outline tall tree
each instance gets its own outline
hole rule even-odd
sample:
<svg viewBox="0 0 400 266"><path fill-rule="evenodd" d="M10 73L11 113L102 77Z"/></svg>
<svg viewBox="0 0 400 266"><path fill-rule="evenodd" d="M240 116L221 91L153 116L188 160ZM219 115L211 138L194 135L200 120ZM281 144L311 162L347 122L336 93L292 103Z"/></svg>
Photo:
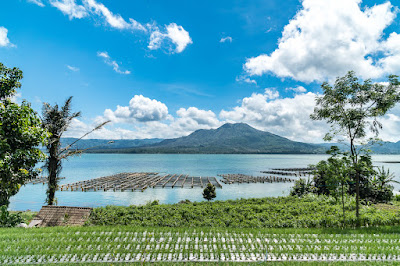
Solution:
<svg viewBox="0 0 400 266"><path fill-rule="evenodd" d="M63 134L68 128L73 120L82 114L79 112L71 112L71 105L72 97L69 97L65 102L63 106L60 107L56 104L53 106L45 102L43 106L42 119L43 127L51 134L47 145L48 157L45 164L48 174L48 182L47 197L46 201L48 205L53 205L55 202L55 193L58 187L59 175L62 169L62 160L70 156L81 153L83 150L71 150L72 146L81 139L104 126L108 121L99 125L92 130L88 132L68 146L61 148L61 138Z"/></svg>
<svg viewBox="0 0 400 266"><path fill-rule="evenodd" d="M379 83L374 83L368 79L361 84L353 71L349 71L344 77L337 78L333 87L326 82L321 85L323 91L323 95L316 98L316 106L311 118L315 120L326 120L331 126L331 131L325 136L325 140L329 141L338 136L343 136L349 144L351 161L353 170L351 176L355 183L356 193L356 216L359 221L360 183L360 179L364 168L363 161L360 156L360 149L356 147L365 141L368 133L371 132L377 137L383 125L378 121L379 117L383 116L400 101L399 87L400 83L395 75L389 76L387 84Z"/></svg>
<svg viewBox="0 0 400 266"><path fill-rule="evenodd" d="M23 77L22 71L17 68L8 68L0 62L0 206L4 205L8 207L10 197L16 194L21 186L28 180L37 176L39 172L34 168L37 162L45 159L45 155L37 148L40 144L44 144L47 136L46 130L42 128L40 119L35 111L31 108L29 102L23 101L20 105L12 101L12 97L16 96L16 90L21 87L20 81Z"/></svg>

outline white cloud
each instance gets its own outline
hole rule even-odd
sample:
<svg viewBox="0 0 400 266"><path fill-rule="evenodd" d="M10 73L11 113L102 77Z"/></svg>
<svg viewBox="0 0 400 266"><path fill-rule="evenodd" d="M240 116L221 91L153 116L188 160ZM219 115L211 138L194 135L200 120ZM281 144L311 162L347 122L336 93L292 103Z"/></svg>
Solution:
<svg viewBox="0 0 400 266"><path fill-rule="evenodd" d="M77 4L75 0L50 0L50 4L60 10L63 14L68 15L69 19L71 20L75 18L80 19L85 17L89 14L88 13L85 7L81 5Z"/></svg>
<svg viewBox="0 0 400 266"><path fill-rule="evenodd" d="M222 43L226 42L230 42L230 44L233 40L232 37L228 36L226 37L224 37L220 39L221 44Z"/></svg>
<svg viewBox="0 0 400 266"><path fill-rule="evenodd" d="M192 40L190 37L188 32L181 26L179 26L175 23L171 23L166 27L167 31L167 36L175 45L176 43L176 53L180 53L185 49L188 44L192 44Z"/></svg>
<svg viewBox="0 0 400 266"><path fill-rule="evenodd" d="M188 31L187 31L181 26L174 23L166 24L161 31L155 22L146 24L144 25L132 18L126 20L119 14L115 14L107 8L104 4L100 3L95 0L82 0L82 5L78 4L76 0L50 0L51 5L57 8L71 19L75 18L80 19L89 16L98 17L105 22L104 24L116 29L122 30L139 31L149 35L149 41L148 48L151 50L155 50L166 47L166 51L176 53L181 53L188 45L193 43ZM41 1L39 0L30 0L33 1Z"/></svg>
<svg viewBox="0 0 400 266"><path fill-rule="evenodd" d="M127 75L131 73L129 70L122 71L120 68L119 64L114 60L112 60L110 56L109 56L107 52L98 52L97 55L98 56L104 59L104 62L108 65L112 66L114 71L120 74L124 74Z"/></svg>
<svg viewBox="0 0 400 266"><path fill-rule="evenodd" d="M14 46L10 41L8 38L8 30L4 27L0 27L0 47L12 46L10 47Z"/></svg>
<svg viewBox="0 0 400 266"><path fill-rule="evenodd" d="M242 82L250 84L254 84L257 85L257 82L255 80L248 78L250 77L241 76L240 77L236 77L235 81L236 80L238 82Z"/></svg>
<svg viewBox="0 0 400 266"><path fill-rule="evenodd" d="M311 120L309 116L314 110L316 94L309 92L310 93L296 95L292 98L279 98L277 93L270 89L266 89L264 94L254 93L249 97L243 99L240 106L236 106L231 111L222 110L219 115L220 119L230 122L243 122L255 127L296 141L315 142L321 142L324 135L329 129L324 122Z"/></svg>
<svg viewBox="0 0 400 266"><path fill-rule="evenodd" d="M109 9L102 4L97 2L94 0L83 0L84 4L87 10L92 12L99 16L103 17L107 23L109 25L114 28L121 29L128 29L135 30L146 31L146 28L141 24L135 20L131 18L129 19L129 23L124 20L121 15L117 14L113 14Z"/></svg>
<svg viewBox="0 0 400 266"><path fill-rule="evenodd" d="M113 122L118 123L129 123L142 122L157 121L164 120L169 118L168 114L168 110L167 106L163 103L154 99L147 98L142 95L135 95L130 101L128 106L117 106L117 108L114 112L110 109L106 109L104 113L104 118Z"/></svg>
<svg viewBox="0 0 400 266"><path fill-rule="evenodd" d="M187 131L193 131L201 128L204 129L208 129L217 127L222 124L218 119L214 112L210 110L206 111L207 110L202 110L195 107L190 107L186 109L185 108L181 108L176 112L179 118L174 121L172 125L177 124L181 129L185 129Z"/></svg>
<svg viewBox="0 0 400 266"><path fill-rule="evenodd" d="M281 38L278 43L278 48L269 55L265 54L248 59L243 68L251 75L261 75L267 73L271 73L279 77L290 77L296 80L307 82L330 80L343 75L349 70L353 70L364 78L376 78L391 72L396 74L400 69L399 59L400 55L399 47L400 39L396 33L392 33L385 41L383 37L383 32L394 20L398 10L392 6L390 2L363 9L360 8L361 0L302 0L302 8L284 28ZM383 53L383 58L375 59L379 53Z"/></svg>
<svg viewBox="0 0 400 266"><path fill-rule="evenodd" d="M77 67L72 66L68 65L67 64L67 68L72 71L74 72L78 72L80 69Z"/></svg>
<svg viewBox="0 0 400 266"><path fill-rule="evenodd" d="M323 137L331 128L323 121L312 121L309 116L314 110L316 94L311 92L298 94L287 98L279 98L279 92L272 88L268 88L262 93L254 93L249 97L243 98L240 104L230 110L221 110L218 117L212 110L203 110L193 107L179 109L174 117L169 114L167 106L162 102L139 95L135 95L130 101L128 106L117 106L115 110L106 109L103 115L96 118L89 124L76 119L65 136L78 137L89 131L95 126L106 120L113 121L104 128L90 135L89 138L115 139L172 138L185 136L199 129L214 129L228 122L232 123L241 122L246 123L260 130L266 131L297 141L313 143L323 142ZM399 141L400 121L400 105L398 105L380 120L384 126L380 136L383 140L392 141Z"/></svg>
<svg viewBox="0 0 400 266"><path fill-rule="evenodd" d="M289 91L294 91L296 93L303 93L307 92L307 89L302 86L296 86L298 87L287 88L284 90Z"/></svg>
<svg viewBox="0 0 400 266"><path fill-rule="evenodd" d="M32 3L41 7L44 7L45 6L42 1L43 0L26 0L31 3Z"/></svg>
<svg viewBox="0 0 400 266"><path fill-rule="evenodd" d="M175 22L165 26L165 33L161 32L157 26L153 25L148 25L151 30L150 40L148 48L152 50L156 50L161 48L164 42L166 42L168 47L169 47L168 42L174 44L175 47L173 49L169 48L171 50L176 53L181 53L188 45L193 43L191 38L188 32L181 26L178 26Z"/></svg>

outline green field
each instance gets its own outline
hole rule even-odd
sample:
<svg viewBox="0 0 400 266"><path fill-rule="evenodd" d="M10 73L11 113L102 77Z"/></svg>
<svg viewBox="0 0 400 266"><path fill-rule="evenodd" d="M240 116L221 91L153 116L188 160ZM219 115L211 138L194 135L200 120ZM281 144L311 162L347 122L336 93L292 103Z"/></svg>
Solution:
<svg viewBox="0 0 400 266"><path fill-rule="evenodd" d="M22 229L24 228L0 229L0 264L15 263L63 263L116 262L160 261L181 262L189 261L206 262L223 262L286 261L352 261L375 262L379 261L400 262L400 229L396 227L389 227L362 229L258 229L195 228L147 228L127 226L117 226L109 227L95 226L93 227L67 227Z"/></svg>
<svg viewBox="0 0 400 266"><path fill-rule="evenodd" d="M295 197L278 197L245 199L209 202L201 202L170 204L155 204L151 203L141 206L110 206L99 208L95 208L90 218L89 225L128 225L148 227L216 227L241 228L338 228L343 226L342 204L331 197L308 195L301 198ZM360 212L362 226L389 226L400 225L400 206L398 201L390 204L363 205ZM346 212L345 227L352 227L356 226L355 205L354 198L347 198L345 206Z"/></svg>

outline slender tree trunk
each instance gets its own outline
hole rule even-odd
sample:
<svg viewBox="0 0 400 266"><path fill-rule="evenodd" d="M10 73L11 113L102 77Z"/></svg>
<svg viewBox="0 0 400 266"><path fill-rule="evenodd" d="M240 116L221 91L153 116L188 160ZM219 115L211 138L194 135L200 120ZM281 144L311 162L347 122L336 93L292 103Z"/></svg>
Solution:
<svg viewBox="0 0 400 266"><path fill-rule="evenodd" d="M357 164L357 153L356 153L353 139L352 138L350 143L353 165L354 169L355 167L356 174L355 172L356 186L356 217L357 221L356 222L356 226L359 227L360 225L359 209L360 199L360 187L359 189L360 175L359 170Z"/></svg>
<svg viewBox="0 0 400 266"><path fill-rule="evenodd" d="M342 182L342 201L343 217L343 227L345 227L345 210L344 195L344 182Z"/></svg>
<svg viewBox="0 0 400 266"><path fill-rule="evenodd" d="M357 227L360 227L360 223L359 210L360 194L359 181L360 183L360 176L358 171L357 169L356 176L356 213L357 223Z"/></svg>
<svg viewBox="0 0 400 266"><path fill-rule="evenodd" d="M59 161L58 158L58 143L57 141L50 144L48 163L47 168L48 166L48 175L49 173L48 180L47 201L48 206L49 205L53 205L55 200L55 194L57 187L57 170Z"/></svg>

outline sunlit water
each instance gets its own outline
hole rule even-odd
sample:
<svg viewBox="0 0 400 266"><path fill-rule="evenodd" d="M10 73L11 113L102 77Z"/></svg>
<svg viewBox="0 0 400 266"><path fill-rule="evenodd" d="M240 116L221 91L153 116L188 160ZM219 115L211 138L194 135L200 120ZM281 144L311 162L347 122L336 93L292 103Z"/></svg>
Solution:
<svg viewBox="0 0 400 266"><path fill-rule="evenodd" d="M254 175L263 175L259 172L270 168L299 167L306 167L310 164L314 164L328 156L324 155L215 155L195 154L191 155L185 154L85 154L80 157L72 158L64 162L62 174L66 179L61 180L60 185L124 172L153 172L173 174L188 174L192 176L215 176L219 174L238 173ZM150 201L158 200L162 203L174 203L187 199L191 201L202 201L202 189L161 188L155 189L150 188L142 192L83 192L57 191L56 195L59 206L72 206L93 207L111 205L121 205L144 204ZM217 189L217 200L222 200L243 198L280 196L287 195L293 183L262 183L260 184L243 184L223 185L223 189ZM45 201L46 185L38 184L34 185L30 184L22 187L19 193L11 199L10 210L39 210ZM400 155L373 155L374 165L379 166L384 165L396 174L396 179L400 181L400 164L393 164L381 163L385 161L400 161ZM394 184L395 190L399 190L400 185Z"/></svg>

